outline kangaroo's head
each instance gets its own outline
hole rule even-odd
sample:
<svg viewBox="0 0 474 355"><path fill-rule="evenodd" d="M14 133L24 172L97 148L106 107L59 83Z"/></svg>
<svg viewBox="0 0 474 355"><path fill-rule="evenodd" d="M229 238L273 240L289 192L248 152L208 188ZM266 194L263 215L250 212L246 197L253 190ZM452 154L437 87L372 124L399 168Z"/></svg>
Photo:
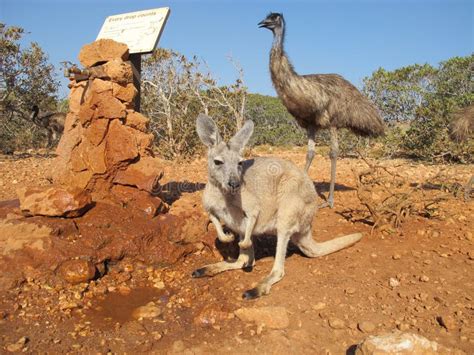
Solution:
<svg viewBox="0 0 474 355"><path fill-rule="evenodd" d="M225 193L234 193L239 190L242 182L243 168L243 162L242 153L247 143L253 132L254 125L252 121L246 121L242 128L230 139L228 143L222 141L218 128L214 121L206 115L200 114L197 119L196 125L198 134L202 142L209 148L208 153L208 167L209 183L213 184L219 188Z"/></svg>

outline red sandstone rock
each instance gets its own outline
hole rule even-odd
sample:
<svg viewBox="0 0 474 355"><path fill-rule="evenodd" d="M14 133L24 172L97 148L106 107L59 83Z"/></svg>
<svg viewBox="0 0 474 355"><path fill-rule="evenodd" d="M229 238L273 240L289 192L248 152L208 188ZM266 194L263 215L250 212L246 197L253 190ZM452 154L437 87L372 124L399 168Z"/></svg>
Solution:
<svg viewBox="0 0 474 355"><path fill-rule="evenodd" d="M113 96L117 98L123 102L127 104L132 104L134 99L137 94L137 91L133 83L123 84L113 83L112 90L113 88Z"/></svg>
<svg viewBox="0 0 474 355"><path fill-rule="evenodd" d="M69 95L69 112L72 113L76 114L78 113L82 103L84 91L87 85L87 81L77 83L73 84Z"/></svg>
<svg viewBox="0 0 474 355"><path fill-rule="evenodd" d="M135 135L137 140L137 144L140 156L153 156L152 148L154 139L154 135L150 133L144 133L139 131L135 131L137 132Z"/></svg>
<svg viewBox="0 0 474 355"><path fill-rule="evenodd" d="M112 92L113 84L112 82L108 80L104 80L99 78L94 78L96 79L92 80L88 88L88 95L92 95L105 92L108 91Z"/></svg>
<svg viewBox="0 0 474 355"><path fill-rule="evenodd" d="M115 185L112 189L112 193L126 206L129 206L137 209L143 212L150 217L154 217L159 214L167 212L169 209L168 205L161 200L160 198L152 196L147 192L143 191L137 189L132 187L119 185Z"/></svg>
<svg viewBox="0 0 474 355"><path fill-rule="evenodd" d="M141 114L132 110L127 110L127 114L125 122L126 125L141 131L143 132L147 132L148 127L149 123L150 120L148 118Z"/></svg>
<svg viewBox="0 0 474 355"><path fill-rule="evenodd" d="M103 65L103 69L106 76L112 81L117 83L126 84L133 82L133 70L131 64L128 62L124 62L119 59L115 59L110 61Z"/></svg>
<svg viewBox="0 0 474 355"><path fill-rule="evenodd" d="M84 132L84 137L93 145L97 146L101 143L102 143L106 135L109 123L109 120L105 119L98 119L93 121L90 125Z"/></svg>
<svg viewBox="0 0 474 355"><path fill-rule="evenodd" d="M106 162L108 167L112 167L118 163L132 160L138 156L138 151L136 138L131 131L118 120L113 120L110 124L106 140Z"/></svg>
<svg viewBox="0 0 474 355"><path fill-rule="evenodd" d="M51 216L74 217L82 215L91 205L91 197L87 192L76 188L68 189L63 187L53 186L54 187L40 188L23 187L17 190L20 202L20 208L23 214L30 216L35 215Z"/></svg>
<svg viewBox="0 0 474 355"><path fill-rule="evenodd" d="M86 260L77 259L75 260L70 260L66 261L60 266L59 270L59 274L63 279L72 284L76 284L89 281L95 277L96 273L96 269L94 265L90 261Z"/></svg>
<svg viewBox="0 0 474 355"><path fill-rule="evenodd" d="M129 51L126 44L120 43L110 39L101 39L91 43L82 47L78 57L81 64L86 67L90 67L100 63L112 60L118 58L122 60L127 60L129 55Z"/></svg>
<svg viewBox="0 0 474 355"><path fill-rule="evenodd" d="M140 189L148 192L152 192L153 188L156 188L160 186L156 186L162 175L162 162L158 159L150 157L143 157L137 162L130 165L124 170L119 171L115 177L114 182L115 183L123 185L134 186Z"/></svg>
<svg viewBox="0 0 474 355"><path fill-rule="evenodd" d="M94 95L90 98L89 107L96 110L95 117L100 118L114 119L117 118L125 118L126 114L125 107L120 101L113 96L111 91L106 91Z"/></svg>

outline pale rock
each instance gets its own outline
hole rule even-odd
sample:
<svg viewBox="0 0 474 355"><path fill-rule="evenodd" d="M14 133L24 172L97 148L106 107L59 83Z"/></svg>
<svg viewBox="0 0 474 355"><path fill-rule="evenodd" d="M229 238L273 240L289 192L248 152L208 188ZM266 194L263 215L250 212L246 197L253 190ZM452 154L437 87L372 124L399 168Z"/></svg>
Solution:
<svg viewBox="0 0 474 355"><path fill-rule="evenodd" d="M446 348L433 341L431 341L419 335L411 333L397 331L380 335L367 337L364 341L357 345L355 352L355 355L420 355L443 354L464 354L460 351Z"/></svg>
<svg viewBox="0 0 474 355"><path fill-rule="evenodd" d="M133 311L132 316L133 318L137 319L150 318L154 318L160 316L162 313L162 311L153 301L143 306L138 307Z"/></svg>

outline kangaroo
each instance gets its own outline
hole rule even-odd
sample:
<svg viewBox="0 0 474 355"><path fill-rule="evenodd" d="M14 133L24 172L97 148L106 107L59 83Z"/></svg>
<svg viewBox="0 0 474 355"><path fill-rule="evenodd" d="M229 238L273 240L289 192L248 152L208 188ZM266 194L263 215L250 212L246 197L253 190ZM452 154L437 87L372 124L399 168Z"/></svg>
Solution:
<svg viewBox="0 0 474 355"><path fill-rule="evenodd" d="M272 270L255 288L245 291L242 297L246 299L253 299L268 294L273 285L284 277L284 265L288 243L290 239L307 257L320 257L337 251L358 242L363 236L359 233L343 236L326 242L318 243L312 239L311 225L313 217L317 210L317 195L311 179L294 164L282 159L261 157L248 160L242 158L243 151L253 132L254 123L248 120L228 143L223 142L215 122L208 116L201 114L197 118L197 133L201 140L208 148L208 181L203 196L203 203L211 221L216 227L218 239L223 242L233 241L233 235L225 234L221 222L239 237L239 258L234 261L224 261L202 267L192 273L193 277L213 276L224 271L252 267L255 262L251 235L271 234L277 236L276 254Z"/></svg>

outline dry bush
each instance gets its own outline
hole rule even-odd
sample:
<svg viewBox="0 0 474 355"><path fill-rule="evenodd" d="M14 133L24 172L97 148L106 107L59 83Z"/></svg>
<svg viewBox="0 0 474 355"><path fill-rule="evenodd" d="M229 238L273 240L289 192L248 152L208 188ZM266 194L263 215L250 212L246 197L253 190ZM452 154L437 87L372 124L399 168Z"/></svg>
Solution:
<svg viewBox="0 0 474 355"><path fill-rule="evenodd" d="M232 85L219 86L207 67L195 57L189 59L177 52L163 49L159 49L144 60L142 75L142 112L151 119L151 130L155 137L155 142L161 155L166 159L188 158L203 149L195 131L195 121L198 113L204 113L213 117L220 128L221 133L225 139L234 134L236 129L242 126L244 119L244 112L247 93L243 83L243 71L234 63L238 72L238 77Z"/></svg>
<svg viewBox="0 0 474 355"><path fill-rule="evenodd" d="M367 164L367 168L361 171L353 170L356 180L356 188L357 196L364 208L363 210L349 209L343 212L344 216L354 221L360 221L373 225L372 231L376 228L382 231L395 232L409 217L420 216L426 218L436 218L439 213L439 202L447 199L450 194L457 194L463 188L458 184L450 182L449 177L444 169L440 169L435 175L421 182L413 182L408 174L403 174L402 165L387 167L372 163L362 157L363 161Z"/></svg>

